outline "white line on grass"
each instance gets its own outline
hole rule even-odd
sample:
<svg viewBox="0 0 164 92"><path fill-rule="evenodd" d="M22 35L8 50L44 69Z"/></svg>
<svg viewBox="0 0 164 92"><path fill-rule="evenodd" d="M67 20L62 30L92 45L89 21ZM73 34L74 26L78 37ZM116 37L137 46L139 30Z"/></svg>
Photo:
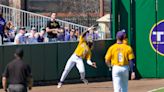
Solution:
<svg viewBox="0 0 164 92"><path fill-rule="evenodd" d="M148 92L152 92L157 91L163 89L164 89L164 87L159 88L148 91Z"/></svg>

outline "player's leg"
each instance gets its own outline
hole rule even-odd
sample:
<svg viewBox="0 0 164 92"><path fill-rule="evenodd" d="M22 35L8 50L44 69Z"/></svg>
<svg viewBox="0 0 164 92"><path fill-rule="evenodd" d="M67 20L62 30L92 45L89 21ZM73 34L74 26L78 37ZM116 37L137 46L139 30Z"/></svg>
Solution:
<svg viewBox="0 0 164 92"><path fill-rule="evenodd" d="M67 62L64 70L60 79L60 82L59 82L57 87L59 88L63 85L62 84L70 71L73 67L75 64L76 63L72 60L74 60L74 56L72 55L71 57Z"/></svg>
<svg viewBox="0 0 164 92"><path fill-rule="evenodd" d="M123 68L126 68L123 70L122 77L122 92L128 92L128 85L129 73L128 66Z"/></svg>
<svg viewBox="0 0 164 92"><path fill-rule="evenodd" d="M118 66L113 66L112 72L112 76L113 82L114 92L121 92L121 87L122 83L121 85L121 79L120 74L121 72Z"/></svg>
<svg viewBox="0 0 164 92"><path fill-rule="evenodd" d="M77 67L80 74L81 80L86 84L88 84L88 80L85 79L85 69L83 61L81 58L77 58L76 63L76 67Z"/></svg>
<svg viewBox="0 0 164 92"><path fill-rule="evenodd" d="M63 82L68 74L75 64L75 62L69 61L68 61L63 72L61 77L60 82Z"/></svg>

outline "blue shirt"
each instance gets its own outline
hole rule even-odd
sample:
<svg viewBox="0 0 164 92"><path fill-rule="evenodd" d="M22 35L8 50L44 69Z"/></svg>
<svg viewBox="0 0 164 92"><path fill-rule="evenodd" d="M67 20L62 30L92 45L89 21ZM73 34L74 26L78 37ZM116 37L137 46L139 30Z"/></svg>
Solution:
<svg viewBox="0 0 164 92"><path fill-rule="evenodd" d="M6 22L4 18L0 17L0 34L3 34L4 32L4 30Z"/></svg>
<svg viewBox="0 0 164 92"><path fill-rule="evenodd" d="M16 42L18 39L19 43L20 44L26 44L26 37L22 34L19 33L15 36L14 43L17 44Z"/></svg>
<svg viewBox="0 0 164 92"><path fill-rule="evenodd" d="M70 35L66 35L65 37L65 41L77 41L76 37L74 36L71 37Z"/></svg>
<svg viewBox="0 0 164 92"><path fill-rule="evenodd" d="M27 39L27 43L31 44L38 43L37 38L32 37L31 39L30 37Z"/></svg>

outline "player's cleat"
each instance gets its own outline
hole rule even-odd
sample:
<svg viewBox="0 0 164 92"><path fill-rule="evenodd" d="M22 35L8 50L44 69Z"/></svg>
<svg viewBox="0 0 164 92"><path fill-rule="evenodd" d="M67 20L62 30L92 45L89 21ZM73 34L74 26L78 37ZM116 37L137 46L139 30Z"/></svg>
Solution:
<svg viewBox="0 0 164 92"><path fill-rule="evenodd" d="M88 80L84 79L81 80L85 83L84 84L88 85Z"/></svg>
<svg viewBox="0 0 164 92"><path fill-rule="evenodd" d="M57 86L57 88L61 88L62 87L62 83L60 81Z"/></svg>

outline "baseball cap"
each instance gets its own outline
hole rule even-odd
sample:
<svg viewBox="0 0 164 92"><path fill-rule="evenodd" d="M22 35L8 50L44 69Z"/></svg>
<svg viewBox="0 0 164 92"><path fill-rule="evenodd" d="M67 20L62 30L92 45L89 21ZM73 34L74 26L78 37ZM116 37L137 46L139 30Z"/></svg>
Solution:
<svg viewBox="0 0 164 92"><path fill-rule="evenodd" d="M122 31L118 31L116 35L116 38L120 40L123 40L124 36L124 32Z"/></svg>

